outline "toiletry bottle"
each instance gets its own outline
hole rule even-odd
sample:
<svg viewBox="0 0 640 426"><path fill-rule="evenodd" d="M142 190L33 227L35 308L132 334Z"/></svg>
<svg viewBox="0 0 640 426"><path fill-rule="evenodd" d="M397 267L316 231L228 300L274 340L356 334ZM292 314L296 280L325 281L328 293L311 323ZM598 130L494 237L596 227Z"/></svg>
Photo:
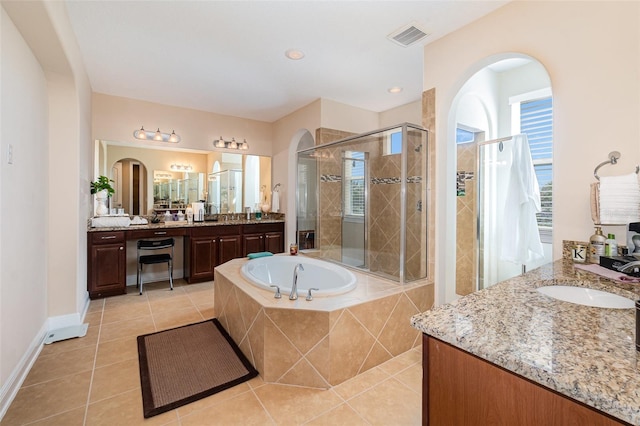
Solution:
<svg viewBox="0 0 640 426"><path fill-rule="evenodd" d="M246 220L250 220L251 218L251 208L249 207L245 207L246 216Z"/></svg>
<svg viewBox="0 0 640 426"><path fill-rule="evenodd" d="M594 234L590 237L589 244L589 262L599 264L600 256L604 256L605 242L606 238L604 236L602 232L601 227L597 226Z"/></svg>
<svg viewBox="0 0 640 426"><path fill-rule="evenodd" d="M605 242L605 256L617 256L618 254L618 248L616 239L614 234L609 233L607 238Z"/></svg>
<svg viewBox="0 0 640 426"><path fill-rule="evenodd" d="M164 221L167 222L168 222L172 221L172 217L171 213L167 210L165 213L164 217Z"/></svg>
<svg viewBox="0 0 640 426"><path fill-rule="evenodd" d="M185 220L185 216L183 212L180 210L178 213L177 218L178 216L178 221L183 221Z"/></svg>

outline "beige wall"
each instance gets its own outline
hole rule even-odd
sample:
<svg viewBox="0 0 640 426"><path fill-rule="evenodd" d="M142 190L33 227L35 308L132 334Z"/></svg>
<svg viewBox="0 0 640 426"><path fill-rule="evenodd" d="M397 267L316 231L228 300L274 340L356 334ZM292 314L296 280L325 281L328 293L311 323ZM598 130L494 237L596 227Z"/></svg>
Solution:
<svg viewBox="0 0 640 426"><path fill-rule="evenodd" d="M383 128L407 122L412 124L421 125L422 121L422 107L421 100L417 100L417 101L382 112L379 115L379 127Z"/></svg>
<svg viewBox="0 0 640 426"><path fill-rule="evenodd" d="M4 386L20 359L30 346L35 336L41 334L47 318L46 259L46 245L47 225L41 219L46 213L47 182L48 178L47 149L45 142L48 138L47 83L42 68L13 23L2 8L1 31L2 44L1 69L2 83L1 102L3 106L11 104L11 108L3 108L1 116L1 139L2 165L0 169L0 355L0 383ZM9 143L14 147L14 162L11 166L4 162ZM44 191L38 190L44 186Z"/></svg>
<svg viewBox="0 0 640 426"><path fill-rule="evenodd" d="M357 134L374 130L380 128L379 113L351 106L327 99L321 99L321 127L340 130Z"/></svg>
<svg viewBox="0 0 640 426"><path fill-rule="evenodd" d="M229 140L233 137L240 141L246 138L250 148L242 154L271 156L273 143L271 123L228 116L190 109L94 93L93 98L93 120L92 124L93 138L102 140L134 143L139 146L187 148L201 150L214 150L213 141L221 137L225 140ZM178 144L136 140L132 133L144 125L146 130L159 130L170 133L173 129L182 138Z"/></svg>
<svg viewBox="0 0 640 426"><path fill-rule="evenodd" d="M90 87L63 2L2 2L2 153L10 140L14 145L15 162L10 169L2 168L0 232L0 292L1 296L0 369L1 389L0 413L4 409L33 358L37 354L46 331L80 323L88 304L86 285L86 220L92 210L89 192L92 147L90 137Z"/></svg>
<svg viewBox="0 0 640 426"><path fill-rule="evenodd" d="M285 213L288 219L285 226L285 246L295 241L296 222L290 218L295 217L295 174L296 166L295 162L298 143L306 131L314 135L314 130L320 127L321 107L321 101L317 100L273 123L273 175L272 188L280 182L280 212Z"/></svg>
<svg viewBox="0 0 640 426"><path fill-rule="evenodd" d="M608 167L607 174L630 173L640 161L640 98L640 2L512 2L468 26L426 46L424 50L424 87L436 89L437 176L436 199L450 201L455 188L453 128L448 116L455 95L466 79L485 66L514 52L531 56L544 64L551 78L554 100L554 257L561 258L561 243L562 239L583 241L594 231L589 211L589 183L593 181L594 166L607 159L607 154L614 149L623 153L617 166ZM435 281L443 286L446 281L444 258L455 248L447 247L448 236L444 230L447 217L455 216L454 203L439 203L436 228L437 245L448 248L439 255ZM611 231L622 237L624 227L612 227ZM437 299L440 303L443 290L439 288Z"/></svg>

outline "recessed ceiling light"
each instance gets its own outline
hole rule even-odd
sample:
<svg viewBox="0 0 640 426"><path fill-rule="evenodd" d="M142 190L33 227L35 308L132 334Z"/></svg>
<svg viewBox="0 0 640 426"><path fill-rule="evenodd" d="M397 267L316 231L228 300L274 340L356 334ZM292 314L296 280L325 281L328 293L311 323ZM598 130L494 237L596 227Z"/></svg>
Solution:
<svg viewBox="0 0 640 426"><path fill-rule="evenodd" d="M285 53L286 57L292 60L299 60L303 58L304 58L305 54L301 50L295 49L288 49Z"/></svg>
<svg viewBox="0 0 640 426"><path fill-rule="evenodd" d="M388 89L389 94L390 93L395 94L399 93L403 91L403 88L401 87L392 87Z"/></svg>

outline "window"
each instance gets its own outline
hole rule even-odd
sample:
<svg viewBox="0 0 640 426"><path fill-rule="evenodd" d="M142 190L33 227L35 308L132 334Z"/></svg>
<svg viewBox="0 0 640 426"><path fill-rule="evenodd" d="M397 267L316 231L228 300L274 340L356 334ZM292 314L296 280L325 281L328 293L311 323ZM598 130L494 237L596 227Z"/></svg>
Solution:
<svg viewBox="0 0 640 426"><path fill-rule="evenodd" d="M460 127L456 127L456 143L458 144L463 143L472 142L475 140L475 136L474 132L464 129Z"/></svg>
<svg viewBox="0 0 640 426"><path fill-rule="evenodd" d="M552 98L549 94L543 97L524 99L511 105L518 111L519 125L517 132L526 134L529 142L532 157L541 195L541 212L536 215L542 243L551 243L552 231L552 169L553 161L552 157L553 147L552 119L553 105Z"/></svg>
<svg viewBox="0 0 640 426"><path fill-rule="evenodd" d="M344 160L344 191L345 197L344 201L345 215L350 216L364 217L365 209L365 187L364 152L346 151Z"/></svg>
<svg viewBox="0 0 640 426"><path fill-rule="evenodd" d="M383 148L384 155L401 154L402 150L402 132L400 131L391 133L387 133L387 136Z"/></svg>

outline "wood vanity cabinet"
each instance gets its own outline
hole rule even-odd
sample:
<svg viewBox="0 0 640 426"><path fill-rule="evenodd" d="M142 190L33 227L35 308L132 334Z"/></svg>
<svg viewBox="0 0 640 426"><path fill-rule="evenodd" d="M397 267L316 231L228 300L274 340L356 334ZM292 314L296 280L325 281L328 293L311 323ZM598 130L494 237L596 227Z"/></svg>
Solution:
<svg viewBox="0 0 640 426"><path fill-rule="evenodd" d="M214 276L214 268L218 265L227 261L241 256L241 231L239 225L225 225L223 226L199 227L191 229L189 234L185 238L185 280L190 283L213 280Z"/></svg>
<svg viewBox="0 0 640 426"><path fill-rule="evenodd" d="M558 425L578 425L603 426L628 424L608 416L603 413L524 378L434 338L423 334L423 381L422 424L435 426L442 425L517 425L521 426Z"/></svg>
<svg viewBox="0 0 640 426"><path fill-rule="evenodd" d="M88 236L88 259L87 288L91 299L122 294L126 294L126 243L124 230L114 232L102 232L90 233Z"/></svg>
<svg viewBox="0 0 640 426"><path fill-rule="evenodd" d="M252 253L267 251L274 253L280 253L284 252L284 223L269 223L267 224L248 224L244 225L242 241L242 255L245 256Z"/></svg>

